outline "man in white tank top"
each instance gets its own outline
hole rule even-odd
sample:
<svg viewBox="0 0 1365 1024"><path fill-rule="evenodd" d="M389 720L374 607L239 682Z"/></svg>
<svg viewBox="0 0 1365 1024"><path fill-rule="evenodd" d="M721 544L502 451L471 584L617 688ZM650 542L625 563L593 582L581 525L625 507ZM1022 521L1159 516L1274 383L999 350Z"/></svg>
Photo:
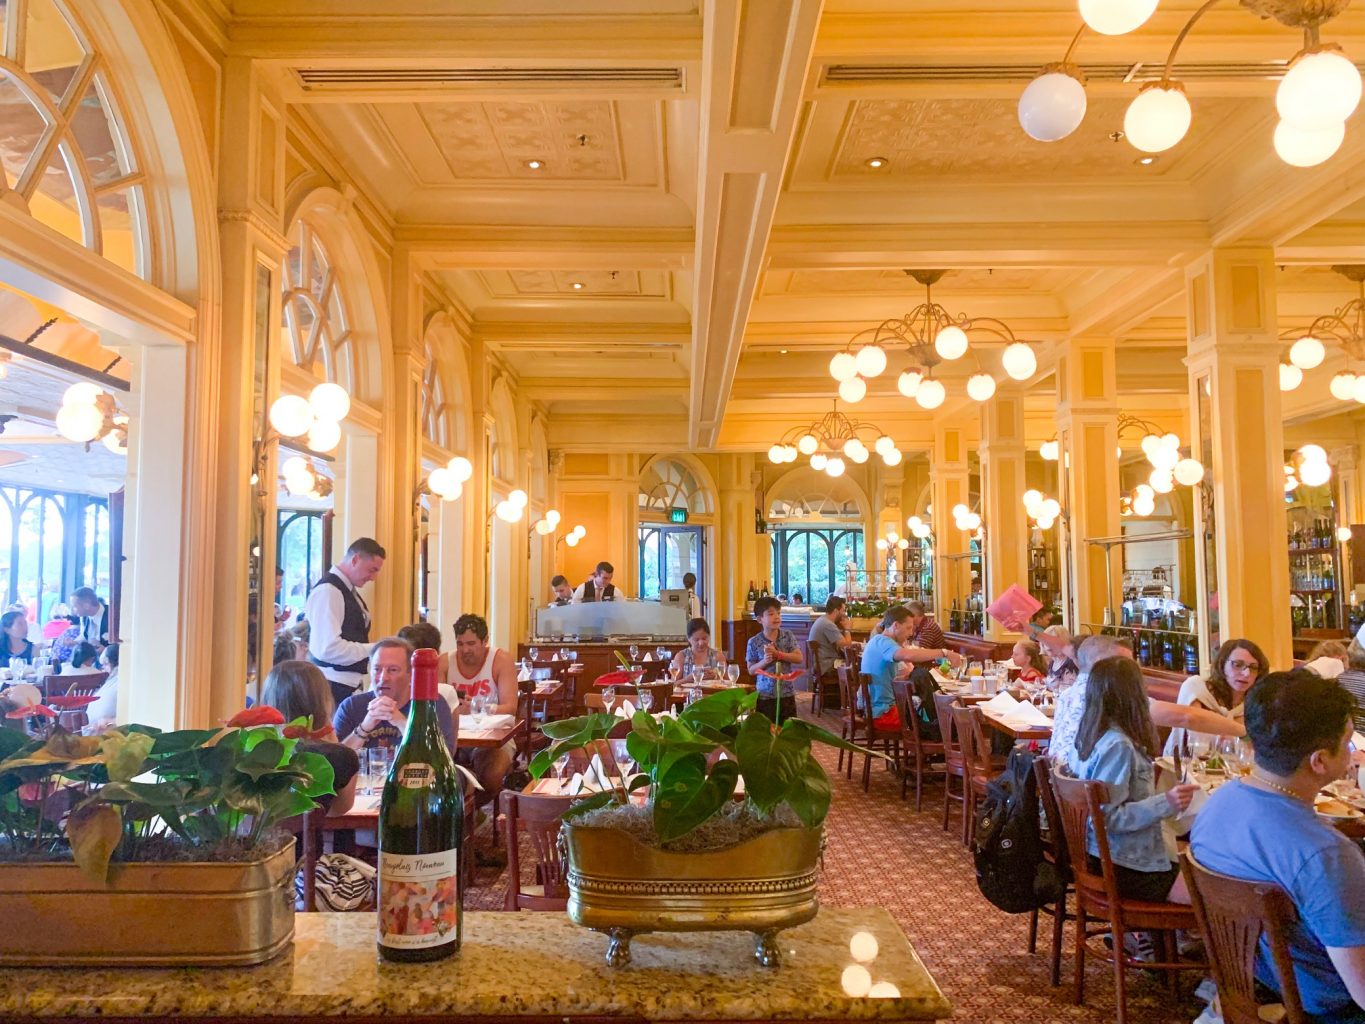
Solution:
<svg viewBox="0 0 1365 1024"><path fill-rule="evenodd" d="M456 640L456 655L449 660L447 678L461 697L460 712L468 713L468 698L475 694L495 696L496 706L488 706L488 714L517 714L518 686L513 660L508 653L488 644L488 623L479 615L465 614L458 618L453 627ZM456 752L456 759L476 775L484 789L478 797L481 804L495 800L515 756L515 745L510 741L499 748L461 749Z"/></svg>

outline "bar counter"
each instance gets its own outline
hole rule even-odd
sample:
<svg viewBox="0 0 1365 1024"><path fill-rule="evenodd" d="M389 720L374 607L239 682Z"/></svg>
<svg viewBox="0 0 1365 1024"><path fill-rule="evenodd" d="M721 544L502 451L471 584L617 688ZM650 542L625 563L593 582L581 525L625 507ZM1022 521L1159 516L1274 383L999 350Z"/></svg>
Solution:
<svg viewBox="0 0 1365 1024"><path fill-rule="evenodd" d="M835 1021L928 1021L949 1018L953 1010L889 914L880 908L822 909L814 921L778 935L784 965L770 970L754 963L752 935L741 932L638 935L632 943L632 964L616 970L603 964L607 936L576 927L561 913L467 913L463 949L452 959L429 965L397 965L377 960L374 914L299 913L293 948L275 960L253 968L159 969L9 969L0 974L0 1020L38 1020L190 1018L236 1021L276 1018L378 1020L536 1018L564 1023L570 1020ZM899 988L899 998L849 997L840 980L850 963L849 937L862 930L876 936L880 952L867 966L873 983L888 982Z"/></svg>

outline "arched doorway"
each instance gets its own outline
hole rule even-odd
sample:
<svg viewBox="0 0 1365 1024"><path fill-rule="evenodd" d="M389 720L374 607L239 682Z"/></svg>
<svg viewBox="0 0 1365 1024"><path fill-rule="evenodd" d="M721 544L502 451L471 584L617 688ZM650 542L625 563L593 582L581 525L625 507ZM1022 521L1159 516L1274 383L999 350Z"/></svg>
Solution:
<svg viewBox="0 0 1365 1024"><path fill-rule="evenodd" d="M789 601L821 606L832 593L861 592L866 586L867 553L865 529L870 517L868 500L856 483L846 477L837 479L804 467L784 475L769 490L766 511L771 547L769 592L784 596Z"/></svg>
<svg viewBox="0 0 1365 1024"><path fill-rule="evenodd" d="M684 456L659 456L646 464L641 474L638 501L637 543L638 547L638 597L642 600L658 600L662 590L684 589L684 577L690 573L697 577L695 592L702 617L710 617L713 588L711 548L715 516L715 491L702 466Z"/></svg>

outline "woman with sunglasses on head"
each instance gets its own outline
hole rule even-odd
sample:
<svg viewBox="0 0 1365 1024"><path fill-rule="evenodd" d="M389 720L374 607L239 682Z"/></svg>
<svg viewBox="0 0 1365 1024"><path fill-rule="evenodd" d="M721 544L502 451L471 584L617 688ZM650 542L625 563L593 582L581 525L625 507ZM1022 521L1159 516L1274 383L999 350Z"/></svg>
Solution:
<svg viewBox="0 0 1365 1024"><path fill-rule="evenodd" d="M1245 697L1251 686L1270 672L1268 660L1258 645L1244 637L1226 641L1218 649L1207 677L1189 676L1182 685L1176 702L1182 705L1198 705L1230 719L1241 721ZM1172 730L1162 751L1168 756L1181 749L1186 737L1186 729L1177 727Z"/></svg>

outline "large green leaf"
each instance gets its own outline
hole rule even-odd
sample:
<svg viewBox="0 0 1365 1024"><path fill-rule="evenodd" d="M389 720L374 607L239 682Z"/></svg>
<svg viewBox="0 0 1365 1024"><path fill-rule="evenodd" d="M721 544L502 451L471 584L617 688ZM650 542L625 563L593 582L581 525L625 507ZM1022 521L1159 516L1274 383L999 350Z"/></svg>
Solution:
<svg viewBox="0 0 1365 1024"><path fill-rule="evenodd" d="M865 748L851 742L821 727L802 719L792 718L783 723L782 729L806 735L810 740L817 741L827 745L858 753L868 754L888 760L893 760L882 752Z"/></svg>
<svg viewBox="0 0 1365 1024"><path fill-rule="evenodd" d="M737 688L721 690L701 698L680 713L679 720L685 723L692 724L704 723L715 728L721 728L735 724L741 714L754 708L757 701L757 693Z"/></svg>
<svg viewBox="0 0 1365 1024"><path fill-rule="evenodd" d="M552 740L562 740L583 732L603 730L603 736L620 720L613 714L595 713L559 721L547 723L541 727L542 733Z"/></svg>
<svg viewBox="0 0 1365 1024"><path fill-rule="evenodd" d="M245 774L258 781L263 777L277 770L284 759L284 742L277 737L262 738L253 745L252 749L236 763L235 767L237 771Z"/></svg>
<svg viewBox="0 0 1365 1024"><path fill-rule="evenodd" d="M100 747L109 779L118 782L127 782L143 773L148 756L155 743L154 737L140 733L124 733L112 730L101 738Z"/></svg>
<svg viewBox="0 0 1365 1024"><path fill-rule="evenodd" d="M313 798L334 793L335 780L333 766L322 754L309 751L296 753L291 763L291 768L305 772L309 777L309 781L297 788L304 797Z"/></svg>
<svg viewBox="0 0 1365 1024"><path fill-rule="evenodd" d="M814 827L820 824L826 816L831 802L832 791L828 777L821 765L814 757L808 757L803 768L792 781L783 798L807 827Z"/></svg>
<svg viewBox="0 0 1365 1024"><path fill-rule="evenodd" d="M119 809L111 804L97 803L86 803L72 812L67 818L66 832L76 864L91 878L102 883L107 879L109 861L122 837L122 815Z"/></svg>
<svg viewBox="0 0 1365 1024"><path fill-rule="evenodd" d="M0 775L28 768L39 767L52 771L68 767L101 763L100 738L78 736L59 730L51 735L41 747L32 750L24 748L0 764Z"/></svg>
<svg viewBox="0 0 1365 1024"><path fill-rule="evenodd" d="M560 755L581 749L598 740L604 739L620 720L613 715L592 715L569 720L580 724L578 730L563 736L555 743L537 753L527 768L534 778L541 778ZM555 725L565 725L561 721Z"/></svg>
<svg viewBox="0 0 1365 1024"><path fill-rule="evenodd" d="M711 772L699 785L667 787L666 795L654 797L654 827L660 842L666 843L685 835L716 814L732 798L740 772L739 764L730 760L716 762ZM675 768L674 774L679 774L679 768Z"/></svg>
<svg viewBox="0 0 1365 1024"><path fill-rule="evenodd" d="M141 783L130 781L110 782L101 788L94 795L100 802L117 803L130 803L137 802L151 807L159 813L168 808L180 807L187 797L188 785L182 781L173 781L158 783Z"/></svg>
<svg viewBox="0 0 1365 1024"><path fill-rule="evenodd" d="M799 730L785 729L774 732L772 723L762 714L752 714L746 720L736 737L735 752L746 786L746 794L761 811L768 813L782 800L788 788L810 758L810 738Z"/></svg>
<svg viewBox="0 0 1365 1024"><path fill-rule="evenodd" d="M213 729L189 729L155 733L155 744L151 754L159 757L191 750L200 747L225 730ZM146 732L148 727L130 726L128 731Z"/></svg>
<svg viewBox="0 0 1365 1024"><path fill-rule="evenodd" d="M25 733L17 729L0 728L0 762L15 755L26 747L32 745Z"/></svg>

